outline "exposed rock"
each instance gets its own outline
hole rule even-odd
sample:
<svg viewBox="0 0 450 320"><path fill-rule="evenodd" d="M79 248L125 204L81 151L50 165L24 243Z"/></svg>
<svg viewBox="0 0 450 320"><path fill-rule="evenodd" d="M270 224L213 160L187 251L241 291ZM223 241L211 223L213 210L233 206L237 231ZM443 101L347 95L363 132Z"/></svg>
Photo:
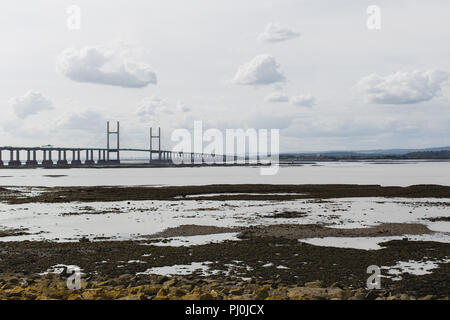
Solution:
<svg viewBox="0 0 450 320"><path fill-rule="evenodd" d="M269 293L271 288L269 285L265 285L265 286L258 288L254 291L254 296L259 300L263 300L269 297Z"/></svg>
<svg viewBox="0 0 450 320"><path fill-rule="evenodd" d="M242 295L243 293L243 292L242 288L235 287L231 289L231 291L230 289L228 293L231 295Z"/></svg>
<svg viewBox="0 0 450 320"><path fill-rule="evenodd" d="M416 298L408 294L393 294L387 290L367 290L362 288L356 289L344 287L340 288L336 285L329 287L323 287L321 281L315 281L307 283L303 287L289 286L278 281L243 281L226 279L226 280L184 278L180 277L168 280L159 285L160 278L138 279L129 275L122 275L114 281L91 281L88 286L84 283L81 290L68 290L65 282L56 278L50 280L45 277L38 279L24 279L20 281L12 281L15 285L8 280L0 279L3 284L0 290L0 299L54 300L146 300L150 299L159 300L281 300L289 299L296 300L318 300L322 299L337 300L361 300L365 299L376 300L411 300ZM419 298L419 300L442 299L448 299L448 296L438 297L431 295ZM149 283L139 286L135 283ZM122 283L113 287L112 283ZM24 288L24 282L28 283Z"/></svg>
<svg viewBox="0 0 450 320"><path fill-rule="evenodd" d="M304 283L306 284L303 286L310 288L319 288L323 287L322 281L318 280L311 282Z"/></svg>
<svg viewBox="0 0 450 320"><path fill-rule="evenodd" d="M417 300L432 300L434 298L433 295L428 295L423 297L422 297Z"/></svg>

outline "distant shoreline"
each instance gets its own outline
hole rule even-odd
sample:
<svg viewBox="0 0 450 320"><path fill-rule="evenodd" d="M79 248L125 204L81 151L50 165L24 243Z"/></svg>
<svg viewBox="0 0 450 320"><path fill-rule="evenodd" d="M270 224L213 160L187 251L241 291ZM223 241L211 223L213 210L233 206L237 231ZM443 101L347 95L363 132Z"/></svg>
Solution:
<svg viewBox="0 0 450 320"><path fill-rule="evenodd" d="M127 163L127 159L120 164L99 164L77 165L61 165L55 164L51 166L39 164L40 165L26 165L26 164L19 166L0 165L0 169L73 169L115 169L138 168L190 168L213 167L253 167L270 166L272 163L229 163L225 164L217 163L189 164L181 164L167 163L153 164L141 162L136 162L139 160L132 160L136 163ZM450 162L450 158L446 159L405 159L379 158L357 159L328 159L324 158L316 159L294 159L280 158L278 165L283 166L319 165L322 163L352 163L391 164L404 164L420 162L434 162L439 163L446 162Z"/></svg>

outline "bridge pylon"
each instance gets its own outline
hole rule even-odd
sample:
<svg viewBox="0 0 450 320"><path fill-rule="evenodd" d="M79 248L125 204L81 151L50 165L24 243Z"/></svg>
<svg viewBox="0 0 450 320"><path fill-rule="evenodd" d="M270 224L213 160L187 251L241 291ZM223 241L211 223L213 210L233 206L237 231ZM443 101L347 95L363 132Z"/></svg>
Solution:
<svg viewBox="0 0 450 320"><path fill-rule="evenodd" d="M107 143L106 158L106 162L109 163L120 163L120 124L117 120L116 131L111 131L110 128L110 124L108 120L107 125ZM110 135L117 135L117 145L116 149L114 149L110 148ZM116 153L116 159L111 159L110 154L112 153Z"/></svg>
<svg viewBox="0 0 450 320"><path fill-rule="evenodd" d="M153 139L157 139L158 147L157 151L156 152L158 155L158 161L161 161L161 129L162 128L158 127L158 133L157 135L153 135L153 128L150 128L150 155L149 160L150 164L154 159L153 158L153 153L155 153L155 151L153 149Z"/></svg>

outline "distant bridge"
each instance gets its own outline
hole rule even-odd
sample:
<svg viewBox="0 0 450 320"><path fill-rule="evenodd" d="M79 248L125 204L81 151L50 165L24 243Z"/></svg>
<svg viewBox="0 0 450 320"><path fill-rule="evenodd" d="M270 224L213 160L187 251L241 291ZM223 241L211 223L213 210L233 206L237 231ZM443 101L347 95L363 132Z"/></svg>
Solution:
<svg viewBox="0 0 450 320"><path fill-rule="evenodd" d="M107 148L92 148L88 147L84 148L74 147L56 147L51 145L35 147L0 146L0 167L6 167L3 161L2 156L4 151L9 152L9 160L7 163L7 167L19 167L23 166L30 167L69 167L100 166L117 165L121 163L120 156L121 152L144 152L149 153L149 164L166 165L176 162L190 164L208 163L217 162L218 157L223 164L232 163L236 163L239 159L233 155L231 162L228 156L221 155L179 152L164 150L161 149L161 131L158 127L158 135L153 135L152 128L150 128L150 145L149 149L120 148L120 124L118 121L116 131L111 131L109 122L107 122ZM110 135L117 135L117 144L112 148L110 144ZM25 162L20 159L20 151L26 151L27 155ZM154 138L158 143L158 148L154 150L153 145ZM41 163L38 162L37 153L42 153ZM82 162L82 154L85 158ZM54 157L55 153L57 156L56 160Z"/></svg>

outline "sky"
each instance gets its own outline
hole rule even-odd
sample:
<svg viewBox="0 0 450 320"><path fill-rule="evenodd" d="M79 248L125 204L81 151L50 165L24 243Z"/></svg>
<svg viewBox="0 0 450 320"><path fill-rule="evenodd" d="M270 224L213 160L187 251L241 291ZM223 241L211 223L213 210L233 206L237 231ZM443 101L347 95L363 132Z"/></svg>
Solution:
<svg viewBox="0 0 450 320"><path fill-rule="evenodd" d="M50 144L57 146L97 147L106 145L106 121L121 121L121 146L144 148L149 144L149 127L162 127L163 146L172 146L171 131L180 128L192 129L195 121L203 121L203 128L232 129L239 128L280 129L280 152L396 148L424 148L450 145L450 34L450 1L384 0L235 0L221 1L199 0L105 1L18 0L0 2L1 45L0 56L0 145L31 146Z"/></svg>

